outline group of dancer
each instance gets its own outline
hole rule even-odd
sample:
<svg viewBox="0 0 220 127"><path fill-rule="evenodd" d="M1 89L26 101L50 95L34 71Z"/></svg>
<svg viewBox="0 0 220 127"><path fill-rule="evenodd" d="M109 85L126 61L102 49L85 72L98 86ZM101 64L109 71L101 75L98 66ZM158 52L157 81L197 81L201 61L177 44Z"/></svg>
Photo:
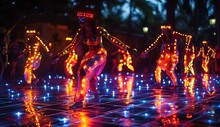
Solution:
<svg viewBox="0 0 220 127"><path fill-rule="evenodd" d="M78 57L76 53L75 54L75 49L78 44L83 43L87 45L89 50L84 56L81 62L77 72L77 76L78 80L77 84L76 93L74 100L75 103L74 106L82 106L82 103L89 89L93 92L95 101L99 101L100 99L97 86L98 82L98 76L102 71L106 63L107 59L107 51L103 46L102 37L107 38L111 43L115 45L122 50L129 56L129 54L137 54L137 50L132 48L117 38L108 33L104 28L96 25L95 20L94 13L90 11L80 11L76 13L79 20L80 27L77 31L74 38L70 44L63 50L54 57L52 63L56 63L60 58L68 54L69 56L65 62L65 70L68 75L73 75L72 68L76 63ZM161 78L161 70L165 71L170 78L175 88L177 85L177 79L175 73L175 69L178 62L178 58L179 54L177 47L177 42L179 38L186 40L185 47L184 66L185 68L184 73L187 74L190 70L194 76L193 66L192 67L195 56L194 48L192 44L190 44L192 37L191 35L182 34L178 32L172 30L171 26L167 25L160 26L162 32L155 41L140 54L140 58L146 58L147 54L159 44L162 43L163 49L161 54L158 60L155 72L155 76L158 88L160 88ZM33 72L35 70L39 67L41 60L41 55L39 49L41 45L45 49L49 56L52 56L52 53L50 53L49 49L38 36L36 31L27 30L26 33L29 38L28 38L31 43L27 43L26 50L23 52L28 52L29 56L26 62L25 66L24 77L27 84L31 84L36 83L38 79L36 77ZM209 47L203 47L199 52L197 56L202 55L204 64L202 67L207 70L208 63L210 58L209 55L212 51L212 56L214 59L215 54L214 50ZM130 67L131 71L135 68ZM204 46L208 44L204 42ZM130 64L130 62L124 62L126 63Z"/></svg>

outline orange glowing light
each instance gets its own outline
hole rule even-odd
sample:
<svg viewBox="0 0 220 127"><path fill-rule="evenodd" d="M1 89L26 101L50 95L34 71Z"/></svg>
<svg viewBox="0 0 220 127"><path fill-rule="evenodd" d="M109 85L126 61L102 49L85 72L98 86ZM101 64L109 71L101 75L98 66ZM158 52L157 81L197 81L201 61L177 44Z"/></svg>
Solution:
<svg viewBox="0 0 220 127"><path fill-rule="evenodd" d="M127 66L132 72L134 72L134 68L132 64L132 58L128 51L126 53L124 50L120 50L120 49L117 51L123 54L122 57L123 55L122 59L119 60L118 69L119 73L120 71L121 73L123 66Z"/></svg>
<svg viewBox="0 0 220 127"><path fill-rule="evenodd" d="M118 81L120 92L123 93L125 92L126 94L126 100L125 104L129 104L131 102L131 98L132 90L134 82L134 76L127 76L127 78L123 77L125 76L119 75L118 77Z"/></svg>
<svg viewBox="0 0 220 127"><path fill-rule="evenodd" d="M193 66L193 61L195 58L194 47L193 45L190 49L187 45L184 56L184 74L186 74L187 75L190 71L192 75L196 75L195 74Z"/></svg>
<svg viewBox="0 0 220 127"><path fill-rule="evenodd" d="M78 58L78 56L75 52L74 50L70 53L69 54L69 55L67 59L65 60L64 65L65 66L64 69L67 76L73 76L73 68L77 62Z"/></svg>
<svg viewBox="0 0 220 127"><path fill-rule="evenodd" d="M163 25L165 26L161 26L161 29L171 29L171 26L167 25Z"/></svg>
<svg viewBox="0 0 220 127"><path fill-rule="evenodd" d="M38 111L36 106L35 105L34 101L37 97L36 93L32 91L34 90L30 89L28 90L27 90L24 92L25 96L24 100L25 110L26 111L29 113L28 116L28 117L31 121L32 119L34 123L35 123L36 127L40 127L43 125L40 125L44 123L44 125L51 125L51 123L47 117L40 115L43 114Z"/></svg>
<svg viewBox="0 0 220 127"><path fill-rule="evenodd" d="M172 81L173 85L176 86L177 86L177 79L175 73L176 66L178 62L179 58L179 54L177 48L177 40L178 38L182 38L186 39L186 45L189 45L190 42L192 37L191 35L187 35L174 31L171 30L171 26L161 26L161 29L170 29L172 38L169 38L170 34L169 36L165 33L162 32L153 43L149 46L141 53L141 57L144 56L142 57L146 56L146 54L157 46L161 42L163 42L163 49L161 54L158 60L157 59L157 64L155 72L155 74L156 81L159 85L161 82L161 71L165 71ZM168 37L167 41L163 40Z"/></svg>
<svg viewBox="0 0 220 127"><path fill-rule="evenodd" d="M49 53L49 49L48 48L38 36L35 36L36 40L37 41L32 43L34 43L34 46L32 47L29 45L28 44L23 52L28 52L28 56L29 55L26 61L25 65L24 74L24 78L27 83L27 84L31 84L32 83L32 79L36 79L36 77L33 72L35 70L40 66L42 55L41 56L39 49L40 51L40 46L41 46L45 49L47 53Z"/></svg>

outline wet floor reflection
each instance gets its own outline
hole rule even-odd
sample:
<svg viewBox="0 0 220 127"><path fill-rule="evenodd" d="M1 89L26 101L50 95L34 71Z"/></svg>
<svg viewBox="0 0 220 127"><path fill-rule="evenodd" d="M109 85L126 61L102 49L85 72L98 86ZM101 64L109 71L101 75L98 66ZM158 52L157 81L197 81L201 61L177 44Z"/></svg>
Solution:
<svg viewBox="0 0 220 127"><path fill-rule="evenodd" d="M201 126L205 125L216 126L220 124L219 120L220 104L219 89L220 79L219 75L201 74L202 75L184 77L181 75L177 75L178 81L178 86L175 90L171 85L169 78L164 78L162 83L163 89L156 89L155 86L154 75L146 75L140 74L128 73L126 74L112 75L100 74L98 87L100 92L101 102L93 102L92 99L94 95L89 92L86 97L84 107L75 109L71 108L71 106L74 102L76 83L77 79L71 80L61 76L49 76L42 79L34 86L28 86L21 80L4 83L1 84L0 95L0 120L0 126L35 126L39 127L52 126L79 126L83 127L88 126Z"/></svg>

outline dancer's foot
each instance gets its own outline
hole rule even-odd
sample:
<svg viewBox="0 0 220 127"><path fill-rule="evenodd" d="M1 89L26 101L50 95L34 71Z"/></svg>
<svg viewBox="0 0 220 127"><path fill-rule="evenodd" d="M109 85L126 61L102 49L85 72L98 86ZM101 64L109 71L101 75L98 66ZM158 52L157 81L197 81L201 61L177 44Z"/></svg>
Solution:
<svg viewBox="0 0 220 127"><path fill-rule="evenodd" d="M172 89L175 90L177 90L177 85L174 85Z"/></svg>
<svg viewBox="0 0 220 127"><path fill-rule="evenodd" d="M38 78L34 78L36 79L33 79L32 85L36 85L38 83L39 79Z"/></svg>
<svg viewBox="0 0 220 127"><path fill-rule="evenodd" d="M101 100L99 94L97 94L99 93L95 94L93 99L91 100L94 102L100 102Z"/></svg>
<svg viewBox="0 0 220 127"><path fill-rule="evenodd" d="M157 86L153 87L156 89L161 89L162 87L159 83L155 85Z"/></svg>
<svg viewBox="0 0 220 127"><path fill-rule="evenodd" d="M82 108L83 106L83 102L81 100L80 102L76 102L71 106L69 107L74 108Z"/></svg>

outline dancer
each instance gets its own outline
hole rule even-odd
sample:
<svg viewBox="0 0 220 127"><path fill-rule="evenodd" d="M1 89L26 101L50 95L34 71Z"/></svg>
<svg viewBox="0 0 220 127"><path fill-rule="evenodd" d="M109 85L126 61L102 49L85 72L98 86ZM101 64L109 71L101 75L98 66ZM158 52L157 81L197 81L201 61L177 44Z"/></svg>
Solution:
<svg viewBox="0 0 220 127"><path fill-rule="evenodd" d="M118 53L119 51L122 55L122 58L119 60L118 69L119 72L123 72L122 71L123 66L127 66L130 71L134 72L134 68L132 64L132 58L129 52L127 51L122 50L118 49Z"/></svg>
<svg viewBox="0 0 220 127"><path fill-rule="evenodd" d="M203 46L201 47L197 55L195 56L197 57L201 56L202 58L202 67L205 73L208 73L209 72L208 65L209 65L210 57L215 58L216 52L213 50L215 49L213 49L209 46L208 45L207 41L205 40L203 41L202 42Z"/></svg>
<svg viewBox="0 0 220 127"><path fill-rule="evenodd" d="M208 76L209 71L209 67L210 57L215 58L216 52L209 46L208 45L207 41L205 40L203 41L202 42L203 46L200 49L197 55L195 56L197 57L201 56L202 58L202 66L204 73L202 81L203 79L203 85L205 88L205 89L209 90L210 85L209 82L209 74ZM216 91L214 87L213 86L212 90L209 91Z"/></svg>
<svg viewBox="0 0 220 127"><path fill-rule="evenodd" d="M59 58L73 51L79 43L84 43L88 46L89 50L85 55L82 60L79 67L77 72L78 78L78 83L76 91L75 100L75 104L71 107L75 108L78 107L82 107L82 101L84 100L85 96L90 88L94 95L94 101L99 101L100 99L97 87L98 82L98 78L97 77L102 71L106 63L107 56L107 52L102 43L102 36L106 38L118 47L127 51L132 51L132 49L117 38L109 34L103 27L97 26L96 26L94 18L94 14L92 11L85 10L77 12L77 16L79 20L80 26L81 28L76 32L75 37L72 42L72 43L67 46L62 52L58 53L53 62L55 62L59 60Z"/></svg>
<svg viewBox="0 0 220 127"><path fill-rule="evenodd" d="M40 50L40 46L42 46L46 52L47 52L50 57L52 56L52 53L49 53L49 49L48 48L43 42L37 35L36 30L26 30L27 38L28 39L27 42L26 46L23 52L25 53L28 52L28 57L25 64L24 77L25 80L27 84L31 85L35 85L39 80L34 74L33 71L37 69L40 65L42 56L39 50Z"/></svg>
<svg viewBox="0 0 220 127"><path fill-rule="evenodd" d="M195 58L194 46L188 46L188 44L185 50L184 59L184 77L186 77L191 71L191 75L194 76L195 74L193 66L193 62Z"/></svg>
<svg viewBox="0 0 220 127"><path fill-rule="evenodd" d="M171 26L167 25L164 25L160 27L162 32L152 44L142 52L140 56L141 58L145 58L148 52L153 49L161 42L163 43L163 49L161 55L157 61L157 64L155 72L155 76L157 84L157 88L161 88L160 84L161 82L161 70L166 71L166 73L170 78L172 82L174 87L178 86L177 85L177 81L175 73L175 68L178 62L178 56L179 54L177 48L177 39L181 38L185 38L186 40L186 44L187 46L190 42L192 37L189 35L182 34L171 29Z"/></svg>

